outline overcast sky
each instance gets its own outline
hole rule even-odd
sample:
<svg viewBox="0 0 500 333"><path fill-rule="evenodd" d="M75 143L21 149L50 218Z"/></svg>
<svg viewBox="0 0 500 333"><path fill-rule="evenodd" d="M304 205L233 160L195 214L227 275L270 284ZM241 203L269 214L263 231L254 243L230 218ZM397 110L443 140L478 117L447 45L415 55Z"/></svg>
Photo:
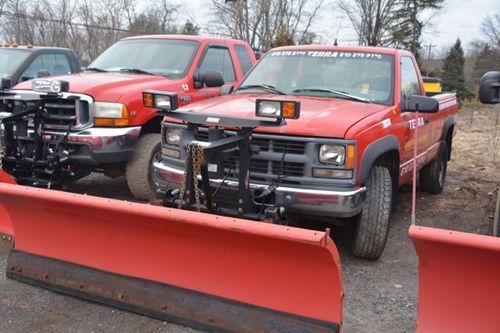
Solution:
<svg viewBox="0 0 500 333"><path fill-rule="evenodd" d="M495 12L500 13L500 0L445 0L444 9L428 24L423 36L422 44L426 45L429 44L433 45L433 52L438 54L442 52L454 43L459 36L465 48L475 39L481 38L480 25L481 21L488 15L494 14ZM332 43L337 36L339 37L339 42L346 44L354 44L356 39L350 24L335 7L335 0L330 0L323 10L321 16L316 23L313 30L319 34L318 42L323 44ZM193 20L204 28L212 18L209 7L210 0L174 0L183 6L180 17ZM208 34L208 31L202 31L202 34Z"/></svg>

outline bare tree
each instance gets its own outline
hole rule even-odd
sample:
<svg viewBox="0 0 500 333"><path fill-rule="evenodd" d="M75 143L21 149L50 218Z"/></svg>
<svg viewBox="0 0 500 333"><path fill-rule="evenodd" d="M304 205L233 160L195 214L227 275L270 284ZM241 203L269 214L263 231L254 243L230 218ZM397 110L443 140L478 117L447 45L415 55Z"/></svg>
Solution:
<svg viewBox="0 0 500 333"><path fill-rule="evenodd" d="M211 6L215 18L209 30L211 33L220 32L222 31L225 35L244 40L253 46L263 49L267 49L276 44L277 38L281 41L285 40L291 43L299 43L305 40L309 41L312 35L311 30L312 24L318 16L320 9L326 0L236 0L232 1L220 0L211 0Z"/></svg>
<svg viewBox="0 0 500 333"><path fill-rule="evenodd" d="M486 17L481 24L481 30L485 35L489 44L496 48L500 48L500 13L494 14L496 15Z"/></svg>
<svg viewBox="0 0 500 333"><path fill-rule="evenodd" d="M174 33L181 30L184 23L176 25L174 13L178 10L178 6L173 5L170 0L151 0L145 3L140 0L0 0L0 35L9 42L24 43L32 43L39 45L69 47L75 51L84 64L94 59L107 48L118 40L124 37L137 34ZM138 3L145 4L139 11Z"/></svg>
<svg viewBox="0 0 500 333"><path fill-rule="evenodd" d="M391 44L391 32L389 28L396 23L397 18L394 14L399 4L399 0L341 0L338 5L340 10L346 14L350 21L358 37L358 41L360 45L380 46L385 46Z"/></svg>

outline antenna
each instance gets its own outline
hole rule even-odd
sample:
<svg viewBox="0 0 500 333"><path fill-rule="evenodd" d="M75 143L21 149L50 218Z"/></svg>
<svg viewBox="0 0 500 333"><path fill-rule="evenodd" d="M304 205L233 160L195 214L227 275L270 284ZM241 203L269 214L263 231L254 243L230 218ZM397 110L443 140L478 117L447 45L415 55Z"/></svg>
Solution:
<svg viewBox="0 0 500 333"><path fill-rule="evenodd" d="M415 125L414 136L413 167L413 171L412 194L412 202L411 221L411 225L416 225L416 191L417 167L418 145L418 130L419 126L418 122L419 114L419 104L418 101L415 105L415 119L414 117Z"/></svg>
<svg viewBox="0 0 500 333"><path fill-rule="evenodd" d="M334 42L334 46L338 46L338 42L337 37Z"/></svg>

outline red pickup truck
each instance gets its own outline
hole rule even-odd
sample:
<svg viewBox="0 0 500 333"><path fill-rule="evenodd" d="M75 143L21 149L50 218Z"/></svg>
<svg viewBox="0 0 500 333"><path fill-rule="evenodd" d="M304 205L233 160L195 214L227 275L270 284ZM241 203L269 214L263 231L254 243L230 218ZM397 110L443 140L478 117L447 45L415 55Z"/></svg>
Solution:
<svg viewBox="0 0 500 333"><path fill-rule="evenodd" d="M193 139L203 146L203 141L209 141L210 128L217 129L218 117L233 116L241 119L256 118L256 113L280 116L280 107L300 107L300 118L287 120L286 126L256 127L250 137L255 148L251 157L249 187L252 191L253 203L259 203L263 207L277 206L291 224L298 216L316 217L335 224L353 220L341 218L354 217L357 224L352 247L354 254L359 257L375 259L382 255L399 186L412 180L414 129L419 128L419 148L417 163L420 173L420 188L431 193L440 193L444 186L447 162L450 158L458 106L455 94L447 92L426 98L420 71L412 54L406 51L388 48L308 45L276 48L266 54L232 93L180 109L208 115L206 130L200 129L193 134L189 126L175 119L166 117L162 124L163 159L154 163L164 202L179 203L179 189L184 185L186 148ZM237 176L238 165L233 160L227 160L219 179L209 179L218 200L212 206L225 206L224 214L238 209ZM420 108L434 104L435 109L420 113L417 121L414 117L415 95L421 102ZM228 137L237 133L229 127L225 132Z"/></svg>
<svg viewBox="0 0 500 333"><path fill-rule="evenodd" d="M62 91L48 100L44 94L31 91L33 82L27 82L17 85L12 92L17 95L14 107L9 98L10 91L3 103L4 112L23 110L41 98L48 102L41 104L46 113L40 119L43 123L41 134L44 145L35 147L33 114L24 133L17 130L13 135L12 149L6 149L3 158L3 168L14 176L19 183L39 186L52 187L59 183L66 183L87 175L93 171L101 171L110 176L126 175L129 188L136 198L148 199L154 196L156 188L151 169L152 161L160 157L160 119L155 110L142 107L142 92L145 88L177 92L180 106L220 95L221 85L232 85L241 80L256 62L254 52L248 44L239 40L177 35L153 35L126 38L113 45L101 55L80 74L55 77L56 80L67 82L67 91ZM24 127L17 124L16 129Z"/></svg>

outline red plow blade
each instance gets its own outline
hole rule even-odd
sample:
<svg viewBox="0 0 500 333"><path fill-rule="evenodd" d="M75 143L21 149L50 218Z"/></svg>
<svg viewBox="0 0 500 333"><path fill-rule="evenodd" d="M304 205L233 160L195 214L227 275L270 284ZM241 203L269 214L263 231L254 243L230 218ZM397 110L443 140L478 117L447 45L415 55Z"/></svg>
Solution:
<svg viewBox="0 0 500 333"><path fill-rule="evenodd" d="M500 299L500 238L418 226L411 226L409 234L414 244L419 260L419 310L417 324L417 332L500 332L500 317L498 313L498 303Z"/></svg>
<svg viewBox="0 0 500 333"><path fill-rule="evenodd" d="M312 231L186 211L6 184L0 184L0 200L11 217L16 235L15 247L10 252L7 265L7 277L71 295L194 327L212 330L247 332L279 331L288 332L337 332L341 331L343 294L339 256L333 242L325 232Z"/></svg>
<svg viewBox="0 0 500 333"><path fill-rule="evenodd" d="M14 232L9 214L0 201L0 248L5 248L7 249L12 247L14 240ZM0 183L16 184L13 178L8 174L2 170L0 170Z"/></svg>

